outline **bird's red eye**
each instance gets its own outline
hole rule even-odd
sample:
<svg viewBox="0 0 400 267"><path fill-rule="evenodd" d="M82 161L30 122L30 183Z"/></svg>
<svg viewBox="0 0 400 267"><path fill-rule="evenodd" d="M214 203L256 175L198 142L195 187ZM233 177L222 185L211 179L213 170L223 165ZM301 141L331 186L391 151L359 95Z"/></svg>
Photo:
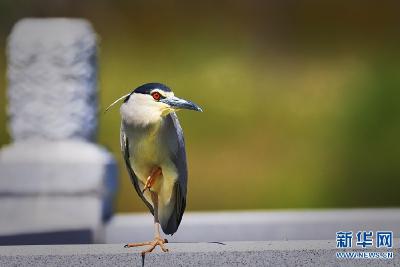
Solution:
<svg viewBox="0 0 400 267"><path fill-rule="evenodd" d="M158 100L157 101L161 99L161 94L157 92L155 92L151 94L154 100Z"/></svg>

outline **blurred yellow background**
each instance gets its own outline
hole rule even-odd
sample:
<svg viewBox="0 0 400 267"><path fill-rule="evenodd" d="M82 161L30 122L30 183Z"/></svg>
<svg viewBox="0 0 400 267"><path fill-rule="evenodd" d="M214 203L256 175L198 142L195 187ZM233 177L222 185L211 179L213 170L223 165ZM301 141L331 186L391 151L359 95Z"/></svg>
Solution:
<svg viewBox="0 0 400 267"><path fill-rule="evenodd" d="M21 1L1 0L0 5L0 50L5 51L6 38L15 22L22 17L46 17L51 16L84 17L91 21L99 36L99 109L103 109L117 98L146 82L163 82L170 86L178 96L191 100L203 107L204 113L182 112L178 114L185 133L189 171L188 210L251 209L393 206L399 206L400 162L400 39L400 1L211 1L148 1L74 0ZM130 183L119 149L119 113L117 108L105 114L99 112L99 142L112 151L119 163L120 169L119 191L114 205L119 212L146 210ZM10 138L6 130L6 58L2 51L0 59L0 128L0 146L10 143Z"/></svg>

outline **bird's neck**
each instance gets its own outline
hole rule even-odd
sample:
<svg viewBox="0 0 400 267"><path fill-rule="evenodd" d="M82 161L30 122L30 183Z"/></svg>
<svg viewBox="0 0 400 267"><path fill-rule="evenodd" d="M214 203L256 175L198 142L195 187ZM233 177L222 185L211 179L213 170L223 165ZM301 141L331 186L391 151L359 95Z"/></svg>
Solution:
<svg viewBox="0 0 400 267"><path fill-rule="evenodd" d="M148 137L153 136L155 137L159 131L159 129L162 127L164 120L163 116L162 118L161 116L159 120L155 120L151 122L140 122L128 120L123 119L123 123L125 128L130 130L130 132L135 132L138 136L136 137L142 136L146 136Z"/></svg>

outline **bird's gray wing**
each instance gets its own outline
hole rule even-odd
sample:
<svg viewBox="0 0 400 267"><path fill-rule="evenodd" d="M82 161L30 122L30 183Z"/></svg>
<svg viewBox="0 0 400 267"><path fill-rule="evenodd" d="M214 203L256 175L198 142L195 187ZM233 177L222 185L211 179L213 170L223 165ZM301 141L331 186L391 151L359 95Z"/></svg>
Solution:
<svg viewBox="0 0 400 267"><path fill-rule="evenodd" d="M187 168L185 146L183 132L177 117L175 113L170 113L165 119L164 129L166 138L164 141L168 142L168 147L171 159L176 168L178 177L173 189L170 203L168 208L171 209L170 216L164 219L160 218L160 223L165 234L172 234L176 232L182 219L183 214L185 210L186 204L187 182L188 173L187 172Z"/></svg>
<svg viewBox="0 0 400 267"><path fill-rule="evenodd" d="M154 215L154 211L153 207L145 198L139 186L138 179L131 166L130 160L129 145L129 141L127 138L123 129L123 125L121 123L120 135L120 139L121 149L126 166L132 183L137 193L153 215Z"/></svg>

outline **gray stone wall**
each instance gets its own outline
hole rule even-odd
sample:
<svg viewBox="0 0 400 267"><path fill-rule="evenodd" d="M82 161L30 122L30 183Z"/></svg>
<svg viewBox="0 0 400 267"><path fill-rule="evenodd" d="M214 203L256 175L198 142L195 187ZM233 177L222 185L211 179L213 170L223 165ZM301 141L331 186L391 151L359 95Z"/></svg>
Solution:
<svg viewBox="0 0 400 267"><path fill-rule="evenodd" d="M0 150L0 219L0 240L13 240L20 245L21 235L86 230L90 232L87 242L102 241L103 222L112 215L112 198L116 188L117 165L111 154L95 143L97 123L97 48L96 35L90 23L81 19L70 19L52 18L50 19L24 19L16 23L9 36L7 49L8 69L7 111L9 117L8 126L13 142Z"/></svg>
<svg viewBox="0 0 400 267"><path fill-rule="evenodd" d="M172 236L166 236L170 242L189 242L238 241L305 240L335 240L336 232L343 231L374 231L392 231L397 238L400 231L400 208L360 208L356 209L321 209L297 210L239 211L185 212L179 230ZM117 214L106 226L106 243L126 243L134 241L151 239L153 233L152 216L149 212L138 214Z"/></svg>

